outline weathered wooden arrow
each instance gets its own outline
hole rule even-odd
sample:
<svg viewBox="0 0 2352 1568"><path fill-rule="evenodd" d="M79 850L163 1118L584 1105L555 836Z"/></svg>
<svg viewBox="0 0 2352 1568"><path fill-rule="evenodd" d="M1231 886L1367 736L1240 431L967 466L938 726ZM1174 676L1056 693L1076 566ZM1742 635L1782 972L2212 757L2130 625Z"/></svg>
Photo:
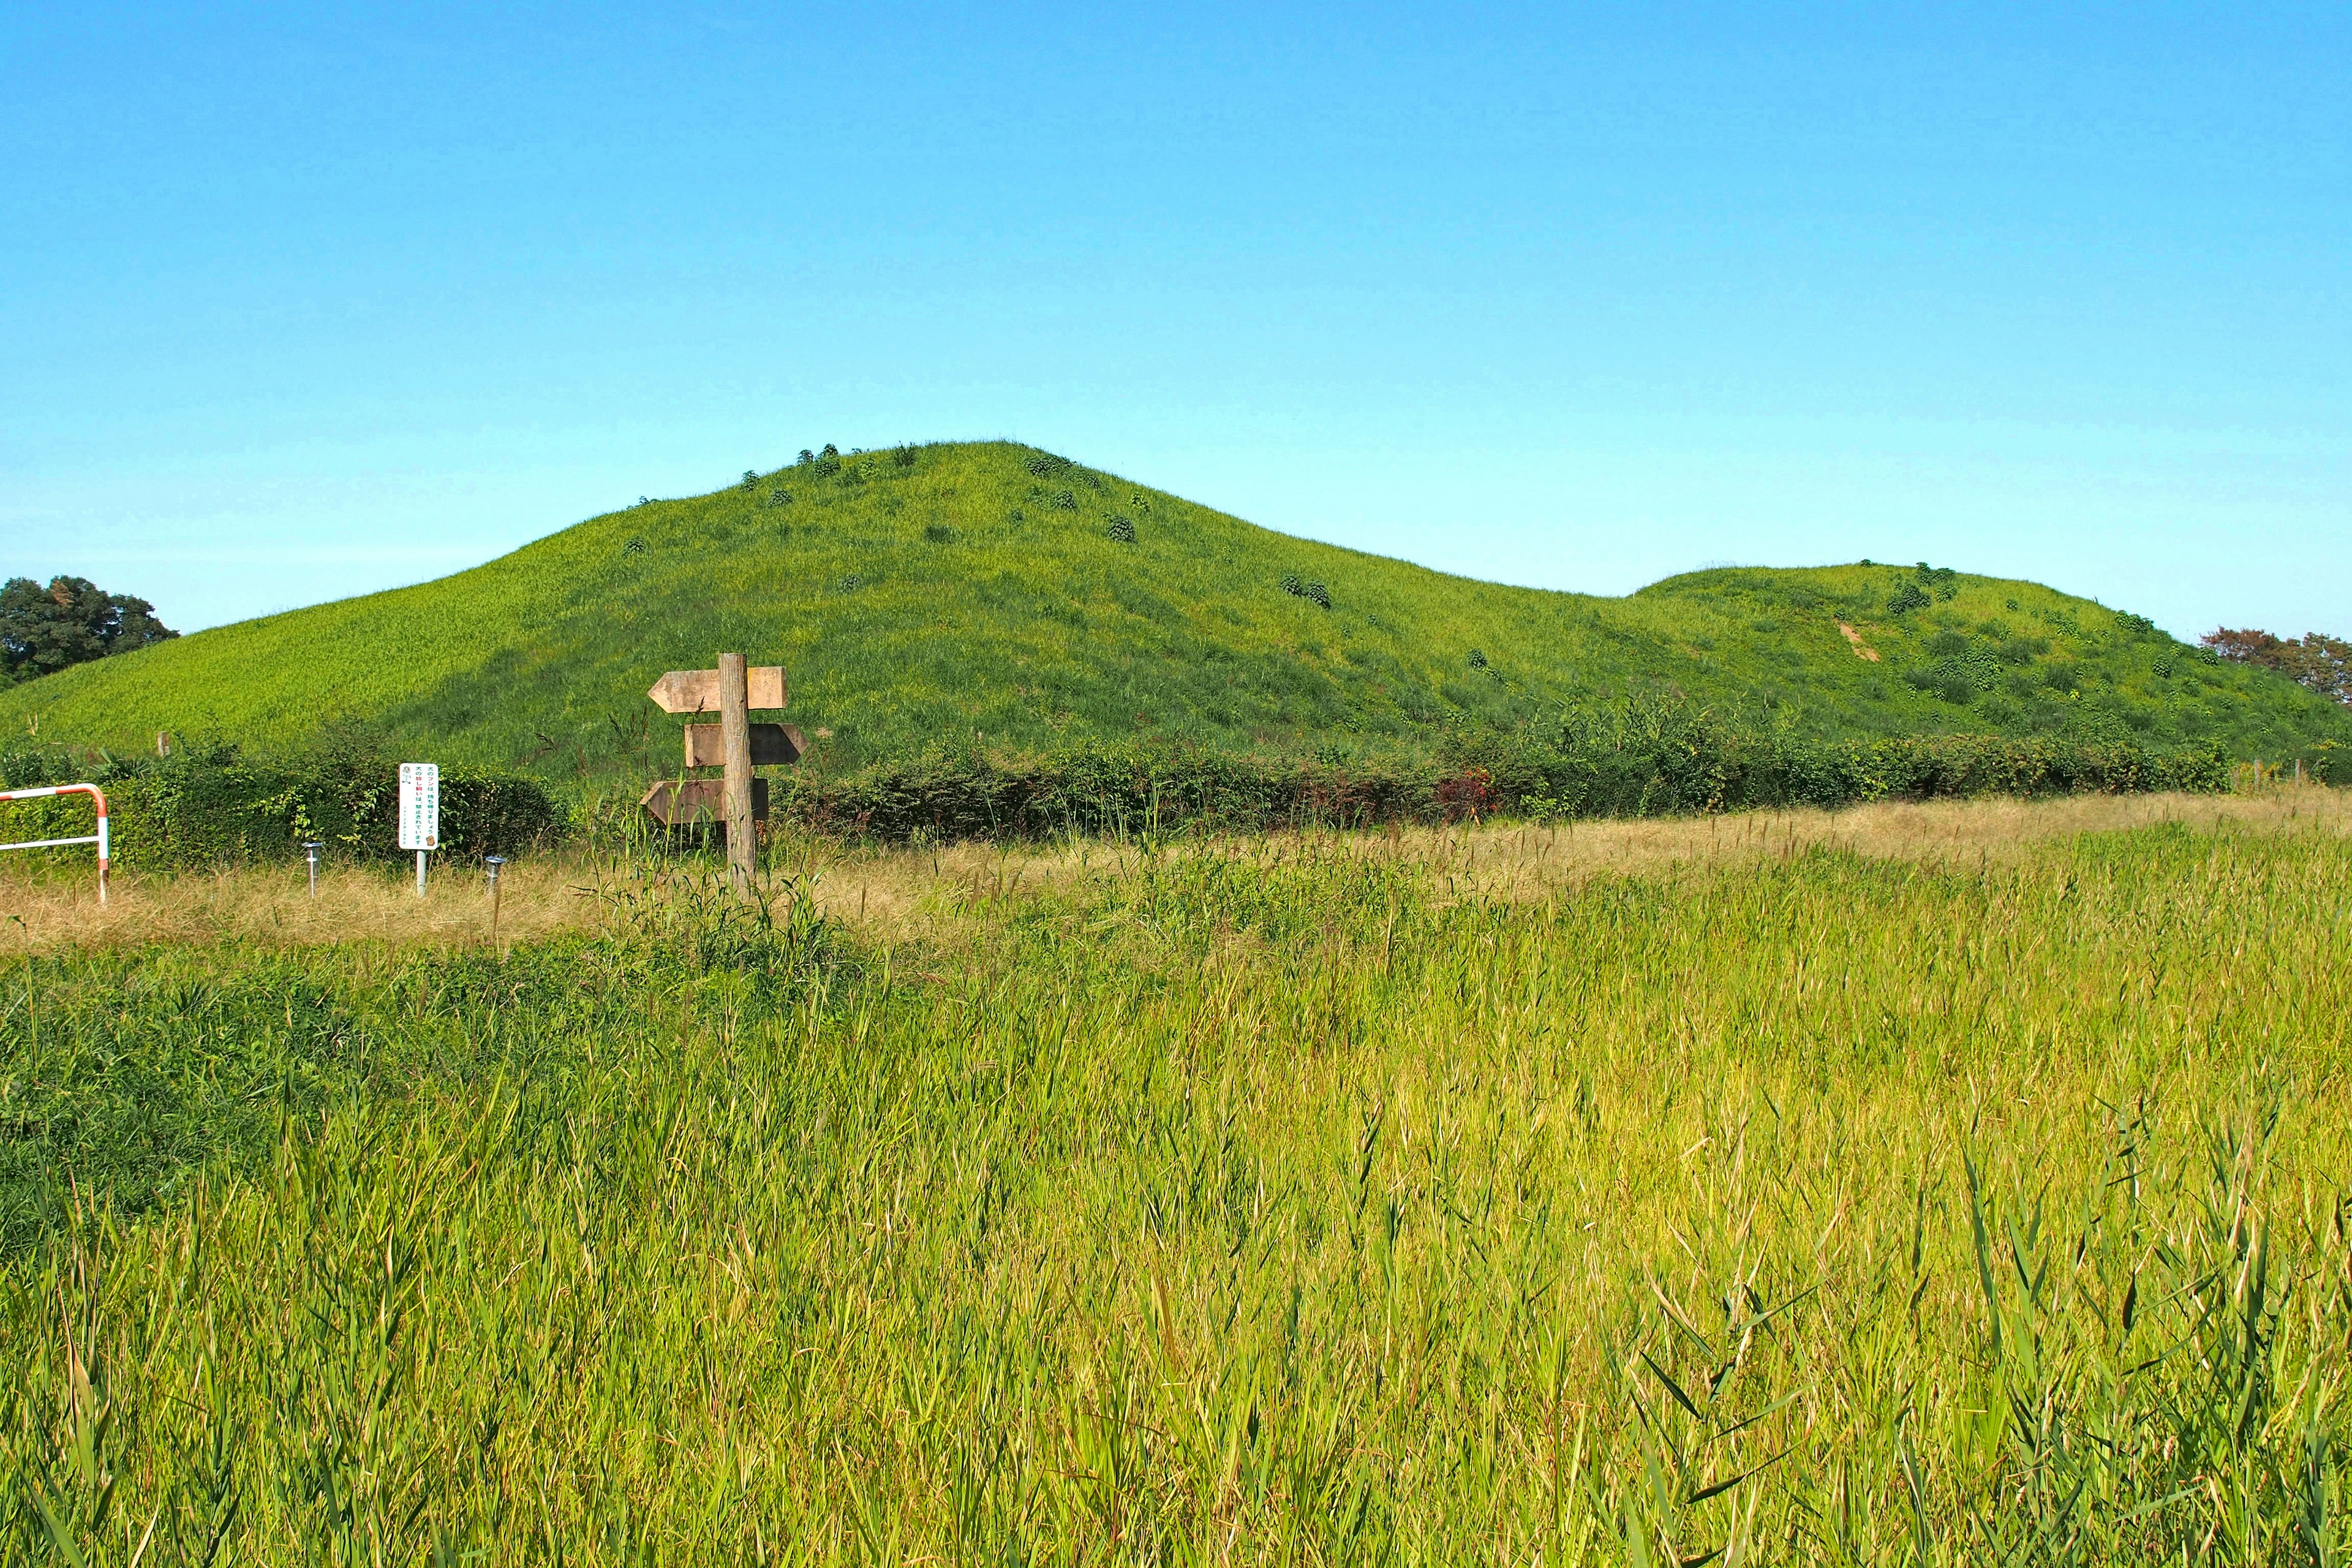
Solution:
<svg viewBox="0 0 2352 1568"><path fill-rule="evenodd" d="M750 761L752 766L795 764L806 752L805 741L795 727L779 723L760 722L748 725ZM685 727L684 764L688 769L725 765L724 726L720 724L689 724Z"/></svg>
<svg viewBox="0 0 2352 1568"><path fill-rule="evenodd" d="M719 671L716 669L668 671L648 689L647 696L668 714L719 711L721 705ZM782 709L788 705L788 689L783 667L749 667L746 670L746 707L756 710Z"/></svg>
<svg viewBox="0 0 2352 1568"><path fill-rule="evenodd" d="M641 805L655 820L667 826L722 821L725 808L725 784L722 778L658 782L652 785L641 799ZM764 820L768 815L769 793L766 779L752 780L752 815L755 820Z"/></svg>

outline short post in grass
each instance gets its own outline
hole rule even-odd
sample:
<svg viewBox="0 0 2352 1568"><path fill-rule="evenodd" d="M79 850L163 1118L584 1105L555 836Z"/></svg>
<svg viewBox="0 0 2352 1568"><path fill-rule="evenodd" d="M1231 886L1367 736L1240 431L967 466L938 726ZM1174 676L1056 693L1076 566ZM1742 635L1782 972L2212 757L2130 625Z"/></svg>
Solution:
<svg viewBox="0 0 2352 1568"><path fill-rule="evenodd" d="M319 852L322 846L321 841L304 841L301 846L306 853L308 867L308 890L310 897L315 899L317 891Z"/></svg>
<svg viewBox="0 0 2352 1568"><path fill-rule="evenodd" d="M416 893L421 898L426 894L427 854L438 847L439 776L436 763L403 763L399 771L399 847L416 854Z"/></svg>
<svg viewBox="0 0 2352 1568"><path fill-rule="evenodd" d="M730 882L738 891L748 891L756 865L756 822L766 815L765 782L753 775L755 766L795 763L805 752L805 742L795 727L749 721L750 709L782 709L789 699L782 667L750 667L741 653L722 654L717 669L667 672L646 693L667 713L720 713L719 725L688 723L684 730L684 765L688 770L720 766L723 777L656 782L640 801L651 819L666 827L718 819L726 829Z"/></svg>
<svg viewBox="0 0 2352 1568"><path fill-rule="evenodd" d="M494 855L485 857L485 866L487 869L490 907L490 934L493 952L497 952L499 909L499 869L506 862L505 858Z"/></svg>

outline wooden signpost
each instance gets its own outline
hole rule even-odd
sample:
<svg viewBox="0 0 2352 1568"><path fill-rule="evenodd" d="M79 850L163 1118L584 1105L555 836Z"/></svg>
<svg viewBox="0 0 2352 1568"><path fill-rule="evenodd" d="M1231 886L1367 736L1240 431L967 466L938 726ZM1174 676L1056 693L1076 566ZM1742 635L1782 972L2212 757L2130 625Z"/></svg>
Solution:
<svg viewBox="0 0 2352 1568"><path fill-rule="evenodd" d="M642 796L641 805L657 823L673 826L717 818L725 827L730 879L739 890L748 888L756 864L755 822L767 815L767 784L751 774L754 766L793 764L805 752L801 732L785 724L750 721L751 709L782 709L788 701L788 689L782 667L748 667L742 654L722 654L717 669L666 672L646 695L668 714L719 712L719 724L689 724L685 728L684 765L688 769L719 765L722 778L657 782Z"/></svg>

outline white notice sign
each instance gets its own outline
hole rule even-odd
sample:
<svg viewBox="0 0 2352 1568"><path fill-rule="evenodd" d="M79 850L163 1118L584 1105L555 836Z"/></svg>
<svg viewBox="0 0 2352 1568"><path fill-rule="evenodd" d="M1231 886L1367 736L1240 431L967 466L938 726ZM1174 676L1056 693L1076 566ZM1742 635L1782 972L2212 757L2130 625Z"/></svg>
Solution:
<svg viewBox="0 0 2352 1568"><path fill-rule="evenodd" d="M439 831L439 783L437 764L429 763L403 763L399 771L399 847L404 850L429 850L437 848Z"/></svg>

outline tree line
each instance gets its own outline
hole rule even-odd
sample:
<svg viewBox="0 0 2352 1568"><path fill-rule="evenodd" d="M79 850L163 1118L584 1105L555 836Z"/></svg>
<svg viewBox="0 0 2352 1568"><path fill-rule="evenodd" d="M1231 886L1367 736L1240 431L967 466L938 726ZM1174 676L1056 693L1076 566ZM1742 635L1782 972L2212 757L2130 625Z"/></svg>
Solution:
<svg viewBox="0 0 2352 1568"><path fill-rule="evenodd" d="M2259 629L2232 629L2224 627L2200 637L2201 644L2226 659L2272 669L2337 702L2352 704L2352 642L2312 631L2298 641L2282 638Z"/></svg>

